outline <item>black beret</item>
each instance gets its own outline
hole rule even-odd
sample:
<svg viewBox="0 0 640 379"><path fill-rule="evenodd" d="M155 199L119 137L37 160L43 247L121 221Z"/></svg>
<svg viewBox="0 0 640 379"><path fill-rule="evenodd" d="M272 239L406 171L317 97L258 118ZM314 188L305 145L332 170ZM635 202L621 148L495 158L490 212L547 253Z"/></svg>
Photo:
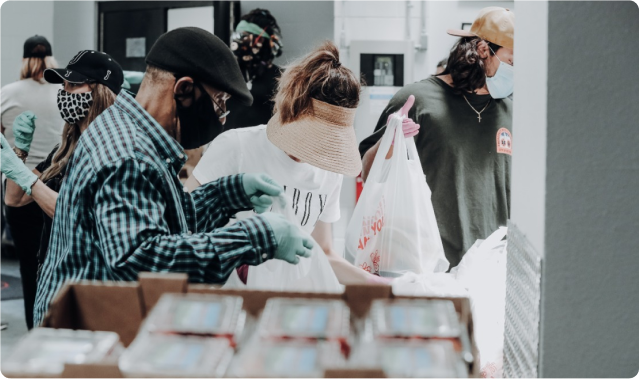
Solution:
<svg viewBox="0 0 640 379"><path fill-rule="evenodd" d="M235 56L226 44L216 36L200 28L194 27L185 27L172 30L160 36L151 49L146 57L146 63L176 74L190 76L199 81L203 82L238 98L243 104L248 106L252 104L253 98L246 84Z"/></svg>

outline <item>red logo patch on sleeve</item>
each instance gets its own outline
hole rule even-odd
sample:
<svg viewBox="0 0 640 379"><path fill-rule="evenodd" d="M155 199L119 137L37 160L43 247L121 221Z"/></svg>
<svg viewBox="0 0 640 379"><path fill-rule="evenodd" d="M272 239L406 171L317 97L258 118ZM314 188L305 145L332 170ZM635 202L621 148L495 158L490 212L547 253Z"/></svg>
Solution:
<svg viewBox="0 0 640 379"><path fill-rule="evenodd" d="M497 149L497 153L501 153L505 154L512 155L512 141L511 134L509 130L505 128L502 128L498 130L496 137Z"/></svg>

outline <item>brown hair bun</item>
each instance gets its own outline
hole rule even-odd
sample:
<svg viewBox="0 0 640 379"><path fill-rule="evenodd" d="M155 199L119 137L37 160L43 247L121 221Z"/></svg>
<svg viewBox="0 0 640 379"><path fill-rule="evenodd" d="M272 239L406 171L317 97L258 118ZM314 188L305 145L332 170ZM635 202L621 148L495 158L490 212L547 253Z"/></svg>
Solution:
<svg viewBox="0 0 640 379"><path fill-rule="evenodd" d="M341 65L339 58L339 50L332 42L326 41L311 52L287 67L278 82L278 90L274 99L274 114L279 112L282 124L294 121L303 114L312 112L312 98L330 104L347 108L354 108L358 106L361 87L361 82L352 71Z"/></svg>

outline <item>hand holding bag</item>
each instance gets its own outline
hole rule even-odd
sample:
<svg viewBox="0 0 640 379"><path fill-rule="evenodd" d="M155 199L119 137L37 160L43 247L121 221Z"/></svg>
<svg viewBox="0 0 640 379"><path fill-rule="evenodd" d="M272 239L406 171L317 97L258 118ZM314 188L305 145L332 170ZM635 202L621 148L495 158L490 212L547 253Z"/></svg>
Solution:
<svg viewBox="0 0 640 379"><path fill-rule="evenodd" d="M403 138L402 123L406 113L404 109L393 115L390 119L376 155L369 175L348 226L345 238L347 258L368 272L382 276L396 277L408 272L423 274L446 271L450 265L445 256L431 200L431 192L425 178L413 138ZM395 139L393 156L389 159L384 158Z"/></svg>
<svg viewBox="0 0 640 379"><path fill-rule="evenodd" d="M280 260L273 259L256 266L249 266L246 288L264 290L310 292L334 292L339 293L343 292L343 287L338 281L325 253L316 243L309 258L300 258L300 262L296 265ZM298 223L291 207L287 205L287 199L283 196L279 196L274 203L271 212L282 214L289 220Z"/></svg>

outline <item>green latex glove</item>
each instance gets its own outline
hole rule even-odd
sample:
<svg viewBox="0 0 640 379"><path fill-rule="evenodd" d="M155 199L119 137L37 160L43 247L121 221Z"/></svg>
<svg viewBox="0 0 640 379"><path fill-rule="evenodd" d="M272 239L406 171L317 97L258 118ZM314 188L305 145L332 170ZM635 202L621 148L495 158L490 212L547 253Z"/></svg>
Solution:
<svg viewBox="0 0 640 379"><path fill-rule="evenodd" d="M132 84L140 84L142 81L144 76L144 72L132 71L123 70L124 79L129 83Z"/></svg>
<svg viewBox="0 0 640 379"><path fill-rule="evenodd" d="M312 237L304 234L300 228L286 219L284 215L267 212L259 216L269 223L277 241L277 249L273 257L294 264L298 264L301 257L311 257L311 250L315 245Z"/></svg>
<svg viewBox="0 0 640 379"><path fill-rule="evenodd" d="M26 166L15 153L4 136L0 134L0 154L1 164L0 169L5 175L19 186L29 195L31 195L31 188L38 178L33 172L29 170Z"/></svg>
<svg viewBox="0 0 640 379"><path fill-rule="evenodd" d="M276 181L266 174L243 174L243 186L246 193L254 207L254 210L258 213L262 213L269 209L273 203L273 196L279 196L283 191L283 187L276 182Z"/></svg>
<svg viewBox="0 0 640 379"><path fill-rule="evenodd" d="M31 143L32 143L34 131L35 131L35 121L37 118L33 112L29 111L25 111L16 118L13 123L13 131L15 138L15 147L27 153L29 152Z"/></svg>

